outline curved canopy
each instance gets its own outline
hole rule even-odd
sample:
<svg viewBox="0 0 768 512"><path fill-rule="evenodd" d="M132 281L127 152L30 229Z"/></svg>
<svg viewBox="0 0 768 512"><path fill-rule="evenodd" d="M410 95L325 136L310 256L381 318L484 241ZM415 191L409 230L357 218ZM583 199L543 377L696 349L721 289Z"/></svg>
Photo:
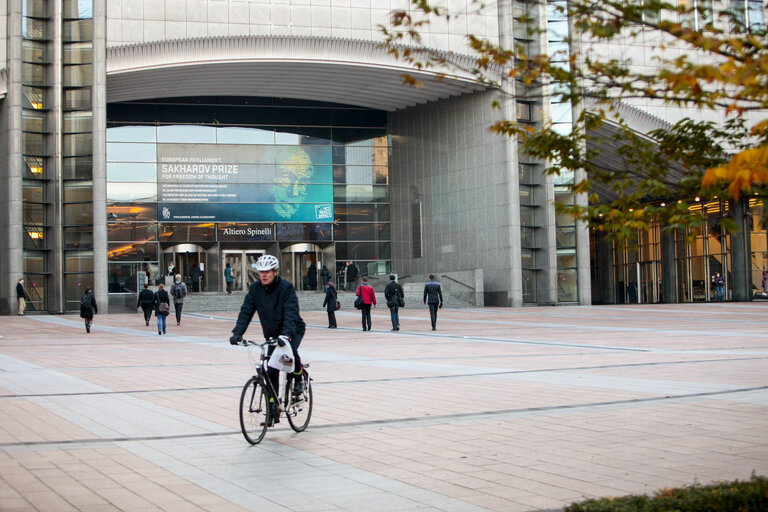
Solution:
<svg viewBox="0 0 768 512"><path fill-rule="evenodd" d="M476 82L469 71L473 63L470 57L447 53L438 56L451 64L433 68L426 72L414 69L392 55L376 42L313 37L240 36L169 41L111 48L107 52L107 102L114 102L153 98L192 96L253 96L303 99L346 104L392 111L440 99L486 89L486 85ZM424 83L420 88L402 83L405 72ZM443 79L436 79L439 73L444 73Z"/></svg>

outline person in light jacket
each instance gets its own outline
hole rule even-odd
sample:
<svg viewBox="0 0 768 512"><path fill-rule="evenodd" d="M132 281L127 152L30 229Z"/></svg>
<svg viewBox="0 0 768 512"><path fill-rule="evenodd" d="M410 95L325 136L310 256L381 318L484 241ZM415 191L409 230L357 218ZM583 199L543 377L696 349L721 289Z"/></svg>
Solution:
<svg viewBox="0 0 768 512"><path fill-rule="evenodd" d="M173 300L177 325L180 325L181 315L184 302L184 298L187 294L187 288L186 283L182 282L180 274L176 274L174 283L171 287L170 294Z"/></svg>

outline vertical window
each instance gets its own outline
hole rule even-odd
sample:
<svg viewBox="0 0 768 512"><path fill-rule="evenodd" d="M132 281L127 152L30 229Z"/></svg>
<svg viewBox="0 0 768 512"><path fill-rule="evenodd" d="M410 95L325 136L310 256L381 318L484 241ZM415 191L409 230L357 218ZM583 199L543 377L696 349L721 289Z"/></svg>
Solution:
<svg viewBox="0 0 768 512"><path fill-rule="evenodd" d="M411 207L411 231L412 253L412 258L419 258L423 257L422 238L422 227L421 202L414 202Z"/></svg>

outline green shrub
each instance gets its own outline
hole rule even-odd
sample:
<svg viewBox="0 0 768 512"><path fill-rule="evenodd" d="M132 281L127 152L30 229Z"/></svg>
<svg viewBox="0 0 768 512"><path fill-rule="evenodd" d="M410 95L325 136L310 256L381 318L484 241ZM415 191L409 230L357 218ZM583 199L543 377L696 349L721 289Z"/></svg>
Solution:
<svg viewBox="0 0 768 512"><path fill-rule="evenodd" d="M683 488L662 489L652 497L641 495L632 495L624 497L592 499L570 505L564 508L564 512L763 512L768 511L768 478L753 475L750 480L745 482L736 481L718 483L706 486L697 484Z"/></svg>

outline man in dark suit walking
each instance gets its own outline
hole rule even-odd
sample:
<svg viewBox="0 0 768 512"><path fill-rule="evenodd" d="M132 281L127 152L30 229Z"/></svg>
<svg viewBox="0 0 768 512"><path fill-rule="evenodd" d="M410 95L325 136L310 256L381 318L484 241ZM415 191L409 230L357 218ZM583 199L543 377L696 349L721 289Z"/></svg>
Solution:
<svg viewBox="0 0 768 512"><path fill-rule="evenodd" d="M437 281L436 283L434 274L429 274L429 280L425 285L423 296L423 302L429 306L432 330L436 330L437 310L443 306L443 298L440 285Z"/></svg>

